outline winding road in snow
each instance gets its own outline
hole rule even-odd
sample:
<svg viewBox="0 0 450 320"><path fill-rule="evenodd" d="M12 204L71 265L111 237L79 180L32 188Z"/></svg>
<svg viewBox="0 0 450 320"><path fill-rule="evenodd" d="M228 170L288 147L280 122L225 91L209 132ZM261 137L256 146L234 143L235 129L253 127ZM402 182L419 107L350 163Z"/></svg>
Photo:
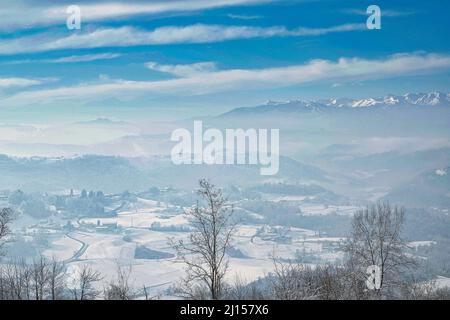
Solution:
<svg viewBox="0 0 450 320"><path fill-rule="evenodd" d="M66 236L71 239L81 244L81 246L79 250L70 258L64 261L64 263L69 263L74 262L79 260L81 256L85 253L89 245L82 241L72 236L68 233L66 233Z"/></svg>

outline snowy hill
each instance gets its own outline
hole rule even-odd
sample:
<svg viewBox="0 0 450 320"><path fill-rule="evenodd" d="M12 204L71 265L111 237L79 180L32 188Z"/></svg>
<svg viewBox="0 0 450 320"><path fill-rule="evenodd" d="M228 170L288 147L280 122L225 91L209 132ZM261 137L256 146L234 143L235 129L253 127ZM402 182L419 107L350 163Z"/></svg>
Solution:
<svg viewBox="0 0 450 320"><path fill-rule="evenodd" d="M420 175L405 185L395 189L386 197L390 200L399 203L406 203L411 206L428 207L438 207L449 208L450 204L450 167L438 168Z"/></svg>

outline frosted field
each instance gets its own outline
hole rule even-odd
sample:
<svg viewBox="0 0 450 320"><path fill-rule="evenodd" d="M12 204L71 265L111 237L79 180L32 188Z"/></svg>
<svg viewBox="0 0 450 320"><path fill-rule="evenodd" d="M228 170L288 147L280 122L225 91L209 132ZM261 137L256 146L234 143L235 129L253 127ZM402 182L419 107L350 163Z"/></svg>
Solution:
<svg viewBox="0 0 450 320"><path fill-rule="evenodd" d="M158 223L162 227L178 227L188 225L188 222L186 218L183 214L173 215L169 215L163 212L164 208L148 208L144 209L137 209L134 211L126 211L118 213L118 217L108 218L97 218L81 219L80 222L95 225L99 220L101 224L106 224L117 223L119 227L128 228L150 228L153 223Z"/></svg>
<svg viewBox="0 0 450 320"><path fill-rule="evenodd" d="M121 234L105 234L76 232L72 233L73 237L88 245L86 251L75 261L68 263L68 272L73 273L83 264L87 264L96 270L100 271L104 277L101 284L97 284L100 288L116 277L118 264L126 269L131 268L130 282L134 288L141 289L146 286L151 295L159 295L172 284L179 280L184 274L184 266L174 258L152 260L146 259L134 259L134 252L137 245L144 245L149 249L165 252L174 253L168 244L168 233L134 229L128 230L133 242L125 242ZM251 281L264 276L273 269L273 262L267 257L262 259L257 258L245 259L230 258L229 280L233 281L237 277L246 281ZM48 250L47 256L59 251L58 246L62 240L52 243L54 249ZM169 233L173 237L177 239L186 237L186 233ZM256 251L265 247L261 245L257 247ZM263 252L270 252L270 246ZM69 252L64 258L69 258Z"/></svg>
<svg viewBox="0 0 450 320"><path fill-rule="evenodd" d="M262 260L263 259L269 259L274 256L277 258L286 259L291 259L295 258L296 252L301 252L303 251L309 253L318 252L322 252L322 245L319 243L308 243L282 244L278 244L272 241L263 241L256 237L253 242L249 243L240 243L235 246L241 250L244 254L250 258Z"/></svg>
<svg viewBox="0 0 450 320"><path fill-rule="evenodd" d="M117 223L119 227L130 228L136 227L139 228L150 228L153 223L157 222L161 223L161 226L172 226L176 225L179 226L184 224L185 222L182 215L178 216L170 217L166 219L159 216L158 212L153 212L149 210L140 210L136 212L123 212L119 213L117 217L109 218L99 218L81 219L80 221L83 223L95 225L99 220L101 224L108 224Z"/></svg>
<svg viewBox="0 0 450 320"><path fill-rule="evenodd" d="M130 281L134 288L141 290L145 284L151 295L159 295L172 284L178 281L184 274L184 266L174 258L152 260L148 259L134 259L134 253L137 245L144 245L150 249L163 252L174 253L172 249L167 242L169 236L179 239L186 237L186 233L167 233L146 230L134 229L126 231L132 242L123 241L123 234L108 234L77 232L70 233L72 237L84 243L87 248L78 258L67 263L69 273L74 273L82 264L87 264L96 270L101 272L104 278L98 285L100 289L116 276L118 264L126 269L131 268ZM249 257L243 258L230 258L230 268L228 276L228 281L233 281L237 278L249 282L265 276L273 270L273 262L271 258L274 254L277 258L292 259L295 255L295 250L303 250L303 245L299 243L292 245L277 244L271 241L263 241L256 236L253 243L246 237L237 237L233 246ZM69 260L82 245L64 235L52 243L52 249L45 251L46 256L65 260ZM320 243L305 241L304 246L308 252L318 252L322 251Z"/></svg>
<svg viewBox="0 0 450 320"><path fill-rule="evenodd" d="M226 279L232 282L237 278L242 280L246 282L250 282L266 276L273 271L274 267L272 259L244 259L230 258L230 266L229 273Z"/></svg>
<svg viewBox="0 0 450 320"><path fill-rule="evenodd" d="M286 233L294 239L290 244L277 243L276 241L268 240L263 240L263 238L276 236L269 233L263 233L258 236L258 231L263 226L259 225L247 225L238 227L232 244L234 248L239 249L248 259L269 260L274 257L285 259L294 259L297 251L302 252L322 252L322 245L318 242L313 242L313 239L307 238L308 237L314 236L315 232L311 230L296 228L292 228ZM310 241L302 241L307 239Z"/></svg>
<svg viewBox="0 0 450 320"><path fill-rule="evenodd" d="M414 242L410 242L407 244L408 246L409 247L417 250L420 247L424 247L422 246L428 247L437 244L437 242L435 241L412 241Z"/></svg>
<svg viewBox="0 0 450 320"><path fill-rule="evenodd" d="M327 215L331 214L346 215L351 216L360 208L356 206L347 206L325 205L315 205L301 204L299 206L301 210L303 215Z"/></svg>
<svg viewBox="0 0 450 320"><path fill-rule="evenodd" d="M438 276L435 280L435 282L438 288L443 288L447 287L450 288L450 278L441 276Z"/></svg>
<svg viewBox="0 0 450 320"><path fill-rule="evenodd" d="M46 250L42 252L44 256L50 258L54 258L59 261L64 261L70 259L77 251L81 249L82 245L77 241L70 238L66 235L64 235L55 241L53 241L51 245L51 249Z"/></svg>
<svg viewBox="0 0 450 320"><path fill-rule="evenodd" d="M156 296L162 294L164 290L168 288L180 278L184 274L183 266L172 261L148 260L136 260L131 264L126 264L123 260L120 264L124 270L131 270L129 280L130 284L140 295L144 285L151 296ZM118 265L119 265L117 261L113 259L109 259L105 260L91 260L79 261L69 264L68 271L71 275L78 270L82 265L88 264L94 269L100 271L104 277L100 283L97 283L97 286L100 290L116 277Z"/></svg>
<svg viewBox="0 0 450 320"><path fill-rule="evenodd" d="M268 199L275 202L288 201L303 201L311 199L311 200L315 198L314 197L304 196L275 196Z"/></svg>
<svg viewBox="0 0 450 320"><path fill-rule="evenodd" d="M159 295L172 284L178 281L184 274L184 265L180 264L175 257L148 259L135 259L135 251L138 246L144 246L151 250L163 253L176 254L169 244L169 238L178 239L184 239L188 236L188 232L179 232L159 231L149 228L157 221L161 227L188 227L189 224L184 214L175 215L164 212L166 207L153 201L140 201L136 207L119 213L117 217L111 218L100 218L80 219L79 227L75 230L66 234L59 232L59 238L55 234L50 248L43 253L48 257L54 257L67 263L69 273L73 273L83 264L88 264L104 275L104 279L98 285L100 289L116 276L118 265L131 270L130 282L135 289L142 291L143 286L147 287L150 295ZM233 281L237 278L249 282L265 276L273 270L273 257L288 260L295 259L297 253L309 253L330 261L334 261L340 258L340 253L324 250L324 243L336 243L344 240L340 238L317 237L317 231L299 228L286 228L254 224L237 226L232 243L232 247L244 256L230 256L230 271L227 277L229 281ZM94 229L98 221L102 224L117 224L120 228L116 231L106 232ZM323 211L324 206L312 206L307 208L312 215L316 211ZM331 211L337 208L331 206L327 208ZM291 241L283 241L287 235ZM341 211L345 210L340 206Z"/></svg>
<svg viewBox="0 0 450 320"><path fill-rule="evenodd" d="M101 272L104 277L101 283L96 284L101 288L116 277L118 266L122 266L126 270L131 269L130 282L135 289L142 289L145 284L151 295L156 295L166 288L172 283L178 280L183 274L183 266L173 258L152 260L148 259L134 259L135 250L138 245L144 245L149 249L166 252L172 252L172 249L167 245L168 235L160 232L140 230L128 230L127 234L131 237L132 242L127 242L123 240L124 234L111 234L76 232L72 232L71 236L84 243L87 249L75 260L68 263L68 272L73 273L82 265L87 264L97 271ZM47 256L51 256L55 252L59 252L59 247L61 240L52 243L52 249L47 252ZM178 238L186 236L173 233L172 235ZM69 251L66 253L70 256ZM64 258L68 258L67 254Z"/></svg>

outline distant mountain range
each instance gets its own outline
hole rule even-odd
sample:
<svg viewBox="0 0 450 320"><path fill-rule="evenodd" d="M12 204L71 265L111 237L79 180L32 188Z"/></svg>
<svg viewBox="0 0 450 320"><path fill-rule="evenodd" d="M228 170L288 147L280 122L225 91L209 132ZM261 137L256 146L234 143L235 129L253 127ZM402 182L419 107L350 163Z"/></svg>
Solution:
<svg viewBox="0 0 450 320"><path fill-rule="evenodd" d="M111 157L87 155L87 156L67 158L47 158L43 157L21 158L11 157L4 155L0 155L0 189L7 189L11 190L20 189L24 191L58 191L72 189L80 189L100 190L108 192L121 192L127 190L138 190L147 188L153 182L150 177L143 176L141 171L131 165L127 159L116 157Z"/></svg>
<svg viewBox="0 0 450 320"><path fill-rule="evenodd" d="M267 177L260 175L258 165L237 165L233 166L209 165L175 165L171 162L170 157L128 158L112 156L89 155L66 158L62 157L56 158L38 157L26 158L12 157L0 154L0 190L11 190L20 189L27 192L42 191L58 191L72 189L78 189L101 190L107 192L140 191L145 190L152 186L175 186L179 188L193 189L200 178L208 178L220 185L224 186L234 184L254 184L266 181ZM272 178L282 181L324 182L329 180L327 173L316 167L304 164L290 158L280 156L280 172Z"/></svg>
<svg viewBox="0 0 450 320"><path fill-rule="evenodd" d="M262 106L237 108L219 116L224 117L257 113L281 112L286 113L322 112L342 110L373 109L401 107L450 107L450 94L439 92L432 92L428 93L408 93L404 95L388 95L383 97L358 99L339 98L315 100L294 100L281 102L269 101Z"/></svg>
<svg viewBox="0 0 450 320"><path fill-rule="evenodd" d="M94 120L77 122L74 124L83 125L127 125L128 123L124 121L118 121L112 120L108 118L98 118Z"/></svg>

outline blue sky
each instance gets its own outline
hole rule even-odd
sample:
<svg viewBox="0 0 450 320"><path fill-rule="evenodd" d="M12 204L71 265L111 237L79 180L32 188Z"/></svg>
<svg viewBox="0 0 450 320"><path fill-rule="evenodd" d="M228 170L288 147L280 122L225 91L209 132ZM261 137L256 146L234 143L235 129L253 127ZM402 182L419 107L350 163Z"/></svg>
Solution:
<svg viewBox="0 0 450 320"><path fill-rule="evenodd" d="M272 0L98 1L23 1L3 1L0 5L0 123L12 123L73 121L98 117L129 119L180 117L217 114L234 107L256 105L268 100L307 99L333 97L361 97L437 90L447 92L450 81L449 3L444 1L396 1L330 0L318 1ZM366 9L371 4L378 4L382 11L382 30L367 30L365 25L367 18ZM66 7L76 3L81 7L82 30L67 30L66 25Z"/></svg>

